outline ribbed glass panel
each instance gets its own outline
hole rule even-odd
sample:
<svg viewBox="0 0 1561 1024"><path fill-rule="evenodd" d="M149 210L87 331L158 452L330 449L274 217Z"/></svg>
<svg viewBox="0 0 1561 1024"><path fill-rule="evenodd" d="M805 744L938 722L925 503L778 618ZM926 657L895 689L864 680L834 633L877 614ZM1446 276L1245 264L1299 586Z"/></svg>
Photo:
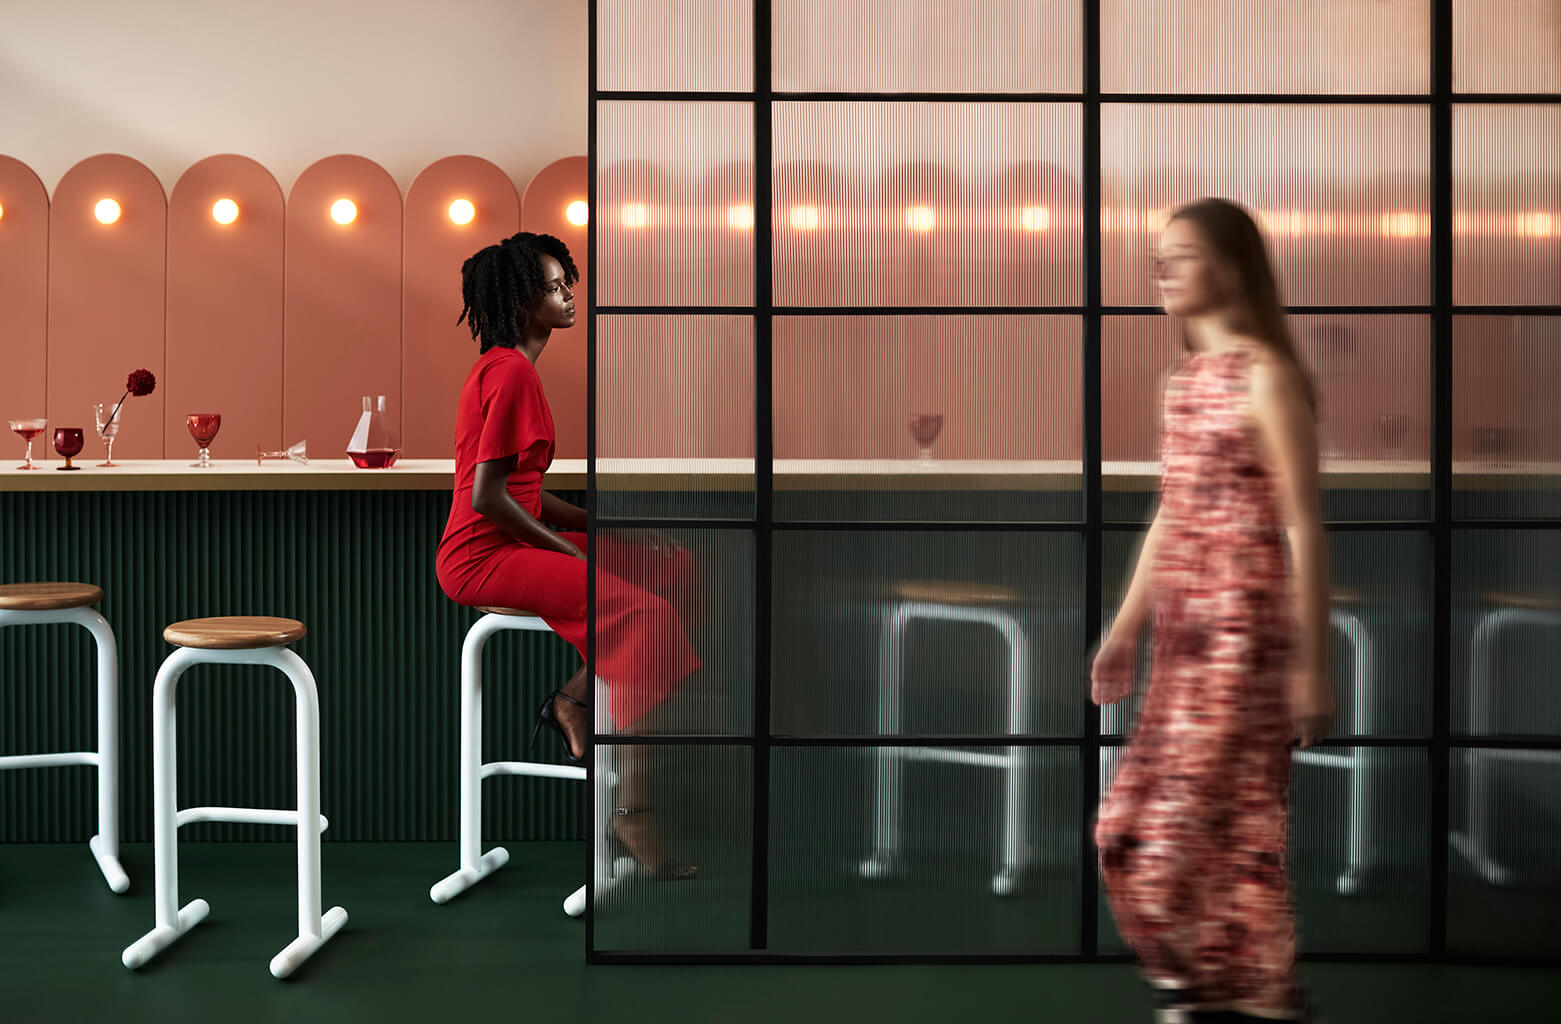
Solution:
<svg viewBox="0 0 1561 1024"><path fill-rule="evenodd" d="M1423 736L1430 732L1431 633L1430 629L1431 561L1429 538L1420 532L1366 533L1329 532L1332 591L1330 610L1333 682L1337 712L1332 732L1334 736ZM1107 628L1114 619L1142 543L1142 537L1113 531L1103 541L1103 622ZM1152 668L1152 624L1147 623L1139 647L1138 682L1133 697L1102 710L1102 734L1127 735L1136 726Z"/></svg>
<svg viewBox="0 0 1561 1024"><path fill-rule="evenodd" d="M1453 111L1453 300L1461 304L1561 304L1561 106L1509 106L1457 105ZM1560 48L1552 53L1555 64L1561 65Z"/></svg>
<svg viewBox="0 0 1561 1024"><path fill-rule="evenodd" d="M149 842L151 821L151 689L157 668L172 649L160 638L163 627L181 618L264 613L300 619L310 631L294 648L313 669L320 695L322 809L330 821L327 841L448 841L453 871L457 822L460 654L465 632L478 615L446 599L433 576L434 552L451 506L448 492L268 492L84 492L5 495L6 510L32 527L0 535L0 559L7 581L63 579L96 583L106 590L101 610L115 630L120 655L121 831L125 842ZM256 668L211 665L192 668L178 685L180 805L295 807L293 703L285 677ZM0 753L88 750L95 746L95 657L90 637L78 627L0 628ZM503 633L491 639L485 653L484 752L491 760L557 760L561 748L547 736L528 754L526 742L542 696L568 679L581 663L570 645L550 634ZM96 831L95 777L89 768L0 772L0 842L82 842ZM485 834L491 839L578 839L585 825L579 785L551 780L495 779L485 784ZM184 839L292 841L287 829L203 823L180 832Z"/></svg>
<svg viewBox="0 0 1561 1024"><path fill-rule="evenodd" d="M950 735L1075 734L1080 729L1083 571L1081 537L1062 533L784 532L774 536L773 728L776 733L798 735Z"/></svg>
<svg viewBox="0 0 1561 1024"><path fill-rule="evenodd" d="M1102 281L1104 301L1111 305L1158 305L1159 297L1151 282L1150 254L1169 214L1179 205L1205 195L1226 196L1248 207L1264 230L1281 282L1281 297L1290 304L1422 304L1430 302L1430 109L1417 107L1112 104L1102 108Z"/></svg>
<svg viewBox="0 0 1561 1024"><path fill-rule="evenodd" d="M598 675L607 681L598 687L597 706L609 714L644 711L637 724L601 719L602 733L625 730L646 734L752 734L753 601L753 537L749 530L671 530L651 534L602 526L597 531L598 565L602 572L643 592L626 621L613 618L607 598L608 581L599 576L597 641L600 660L610 644L639 644L627 660L637 666L684 665L682 653L690 647L700 666L684 679L617 678L599 661Z"/></svg>
<svg viewBox="0 0 1561 1024"><path fill-rule="evenodd" d="M775 318L773 356L776 519L837 519L1077 521L1081 513L1081 324L1075 316L857 316Z"/></svg>
<svg viewBox="0 0 1561 1024"><path fill-rule="evenodd" d="M1430 518L1430 325L1428 317L1380 315L1292 315L1288 322L1304 365L1312 375L1320 400L1317 440L1322 472L1323 514L1328 521ZM1159 483L1161 414L1165 383L1184 359L1174 320L1161 316L1105 317L1102 330L1102 431L1104 510L1109 521L1146 521L1153 516Z"/></svg>
<svg viewBox="0 0 1561 1024"><path fill-rule="evenodd" d="M925 0L909 7L903 0L773 0L772 57L775 89L789 91L904 92L1078 92L1081 87L1081 7L1073 0Z"/></svg>
<svg viewBox="0 0 1561 1024"><path fill-rule="evenodd" d="M597 0L597 87L604 91L751 91L753 87L752 0Z"/></svg>
<svg viewBox="0 0 1561 1024"><path fill-rule="evenodd" d="M1453 87L1455 92L1561 92L1561 7L1552 0L1453 0Z"/></svg>
<svg viewBox="0 0 1561 1024"><path fill-rule="evenodd" d="M1076 305L1081 302L1079 106L1070 104L838 103L776 103L774 109L774 298L777 305Z"/></svg>
<svg viewBox="0 0 1561 1024"><path fill-rule="evenodd" d="M622 844L601 838L595 839L594 884L594 943L599 952L743 952L749 949L752 846L752 754L747 747L657 746L603 746L596 747L596 831L602 838L612 834L613 822L619 819L651 864L677 862L698 867L699 877L682 882L652 879ZM626 794L644 792L650 812L618 816L613 810L624 805ZM659 834L659 845L649 834Z"/></svg>
<svg viewBox="0 0 1561 1024"><path fill-rule="evenodd" d="M1274 0L1103 0L1100 6L1101 50L1101 85L1104 92L1275 93L1429 93L1430 89L1430 5L1412 0L1316 0L1303 4Z"/></svg>
<svg viewBox="0 0 1561 1024"><path fill-rule="evenodd" d="M1561 735L1561 694L1556 685L1556 666L1561 663L1561 535L1554 531L1459 531L1454 533L1454 608L1451 726L1455 732L1473 734Z"/></svg>
<svg viewBox="0 0 1561 1024"><path fill-rule="evenodd" d="M1556 818L1556 794L1561 786L1561 751L1454 749L1450 763L1448 945L1452 949L1525 956L1561 954L1561 935L1554 926L1554 912L1561 899L1561 827Z"/></svg>
<svg viewBox="0 0 1561 1024"><path fill-rule="evenodd" d="M1289 861L1291 890L1296 904L1300 950L1307 953L1418 952L1425 948L1428 895L1426 812L1429 790L1425 752L1420 749L1328 747L1295 753L1293 761L1290 810ZM1101 908L1100 946L1102 953L1125 950L1107 905ZM1102 752L1102 791L1120 764L1121 749L1105 748Z"/></svg>
<svg viewBox="0 0 1561 1024"><path fill-rule="evenodd" d="M596 221L598 245L598 303L611 305L747 305L753 299L753 148L752 105L747 103L614 102L598 104L598 183Z"/></svg>
<svg viewBox="0 0 1561 1024"><path fill-rule="evenodd" d="M1454 515L1463 518L1561 517L1561 407L1555 399L1561 391L1561 317L1518 317L1455 317L1453 332L1454 346L1453 401Z"/></svg>
<svg viewBox="0 0 1561 1024"><path fill-rule="evenodd" d="M770 951L780 953L819 954L872 953L1061 953L1078 951L1078 752L1071 748L854 747L850 748L778 748L773 751L770 905Z"/></svg>
<svg viewBox="0 0 1561 1024"><path fill-rule="evenodd" d="M753 516L754 435L753 319L746 316L651 316L600 316L597 321L597 462L598 510L604 516L746 518Z"/></svg>
<svg viewBox="0 0 1561 1024"><path fill-rule="evenodd" d="M1352 747L1316 748L1294 754L1291 801L1290 860L1292 885L1296 899L1301 951L1306 952L1417 952L1425 950L1428 911L1427 812L1429 804L1428 756L1423 749Z"/></svg>

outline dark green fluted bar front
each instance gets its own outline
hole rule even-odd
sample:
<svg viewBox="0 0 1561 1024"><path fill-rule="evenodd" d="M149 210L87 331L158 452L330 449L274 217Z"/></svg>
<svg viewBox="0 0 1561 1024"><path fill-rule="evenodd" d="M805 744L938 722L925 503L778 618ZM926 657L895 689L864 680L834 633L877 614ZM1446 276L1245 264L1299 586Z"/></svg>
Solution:
<svg viewBox="0 0 1561 1024"><path fill-rule="evenodd" d="M321 702L322 809L330 821L328 841L454 840L457 821L458 688L462 639L477 614L446 599L434 578L434 551L448 512L449 495L441 492L190 492L1 493L0 581L73 580L99 584L107 595L100 609L116 631L120 653L121 833L126 842L149 841L151 812L150 693L157 668L171 648L160 637L165 624L192 617L249 614L297 617L310 632L295 648L315 673ZM179 804L290 808L295 805L292 692L282 674L259 668L199 665L182 677L178 699ZM0 628L0 755L95 748L95 660L90 636L77 626ZM486 759L523 759L535 705L579 665L575 651L553 635L505 633L490 641L485 662ZM0 842L85 841L96 829L95 779L90 767L0 771ZM578 783L512 777L485 785L485 833L505 840L581 838L587 794ZM184 839L292 839L288 829L202 823L182 830ZM558 760L558 742L545 734L534 759Z"/></svg>

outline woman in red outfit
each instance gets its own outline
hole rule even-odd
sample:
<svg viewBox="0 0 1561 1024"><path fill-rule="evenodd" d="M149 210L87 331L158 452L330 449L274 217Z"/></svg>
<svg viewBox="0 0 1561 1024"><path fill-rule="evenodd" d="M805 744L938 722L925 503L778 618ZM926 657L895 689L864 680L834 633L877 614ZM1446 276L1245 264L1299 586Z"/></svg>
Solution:
<svg viewBox="0 0 1561 1024"><path fill-rule="evenodd" d="M1285 861L1291 750L1323 740L1333 715L1327 599L1329 570L1319 503L1314 391L1291 340L1263 240L1249 214L1228 200L1204 199L1177 210L1162 235L1155 266L1165 310L1176 319L1190 358L1165 387L1162 502L1145 541L1120 611L1093 661L1093 697L1099 705L1120 701L1133 689L1136 636L1153 610L1153 666L1141 719L1099 815L1095 835L1109 898L1120 931L1138 953L1165 1022L1310 1019L1295 973L1295 930Z"/></svg>
<svg viewBox="0 0 1561 1024"><path fill-rule="evenodd" d="M584 656L587 642L586 512L540 489L554 453L554 425L535 364L554 330L574 325L574 287L579 275L565 244L551 236L523 232L476 253L462 266L463 314L482 350L463 385L457 408L454 494L448 523L438 549L437 576L447 596L464 605L509 607L534 612ZM596 676L605 683L615 727L626 734L641 731L645 715L701 664L686 637L679 614L664 598L601 568L596 573ZM615 836L653 878L687 878L695 871L668 858L649 808L645 746L625 745L619 751ZM583 667L565 686L547 696L537 720L559 733L573 762L582 762L591 730L587 670ZM601 561L610 566L655 564L652 569L670 592L688 594L691 565L684 550L658 535L641 536L650 553L598 538Z"/></svg>

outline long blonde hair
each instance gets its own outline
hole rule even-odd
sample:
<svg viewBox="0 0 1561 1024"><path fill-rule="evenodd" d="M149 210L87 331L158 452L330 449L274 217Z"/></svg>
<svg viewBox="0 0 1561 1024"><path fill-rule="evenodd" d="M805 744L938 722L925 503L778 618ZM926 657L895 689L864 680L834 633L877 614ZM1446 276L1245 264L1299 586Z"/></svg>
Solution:
<svg viewBox="0 0 1561 1024"><path fill-rule="evenodd" d="M1294 367L1302 380L1305 395L1315 418L1318 412L1318 398L1313 377L1301 358L1288 325L1277 282L1262 234L1252 216L1240 205L1222 198L1204 197L1175 209L1169 220L1187 220L1199 229L1216 259L1229 265L1238 274L1238 290L1241 297L1231 327L1254 336ZM1184 323L1179 329L1184 347L1190 348L1190 339Z"/></svg>

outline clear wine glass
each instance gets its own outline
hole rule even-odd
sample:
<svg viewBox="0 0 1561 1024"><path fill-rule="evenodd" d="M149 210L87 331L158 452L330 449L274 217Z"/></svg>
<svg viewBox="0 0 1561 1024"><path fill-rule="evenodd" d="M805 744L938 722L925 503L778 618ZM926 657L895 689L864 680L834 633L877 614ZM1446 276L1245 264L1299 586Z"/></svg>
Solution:
<svg viewBox="0 0 1561 1024"><path fill-rule="evenodd" d="M114 402L94 404L94 416L96 431L105 446L105 462L98 464L99 467L112 467L118 465L112 462L112 446L119 431L124 413L122 406L116 411Z"/></svg>
<svg viewBox="0 0 1561 1024"><path fill-rule="evenodd" d="M931 463L931 446L939 435L944 423L944 416L940 413L918 413L910 416L908 424L911 434L920 446L919 459L924 463Z"/></svg>
<svg viewBox="0 0 1561 1024"><path fill-rule="evenodd" d="M23 438L27 445L25 463L17 468L21 470L33 470L41 468L34 464L32 457L32 441L44 431L47 422L46 418L28 418L24 419L9 420L9 428Z"/></svg>
<svg viewBox="0 0 1561 1024"><path fill-rule="evenodd" d="M257 457L257 466L265 459L287 459L302 465L308 465L307 444L306 440L302 440L285 449L276 451L264 451L261 445L256 445Z"/></svg>
<svg viewBox="0 0 1561 1024"><path fill-rule="evenodd" d="M221 426L221 415L216 413L193 413L187 415L186 422L191 435L199 446L199 461L191 465L196 468L210 468L211 464L209 448Z"/></svg>
<svg viewBox="0 0 1561 1024"><path fill-rule="evenodd" d="M62 471L79 471L81 467L74 466L71 459L81 452L84 446L84 430L80 427L57 427L54 432L53 438L55 450L65 458L65 465L55 468Z"/></svg>

